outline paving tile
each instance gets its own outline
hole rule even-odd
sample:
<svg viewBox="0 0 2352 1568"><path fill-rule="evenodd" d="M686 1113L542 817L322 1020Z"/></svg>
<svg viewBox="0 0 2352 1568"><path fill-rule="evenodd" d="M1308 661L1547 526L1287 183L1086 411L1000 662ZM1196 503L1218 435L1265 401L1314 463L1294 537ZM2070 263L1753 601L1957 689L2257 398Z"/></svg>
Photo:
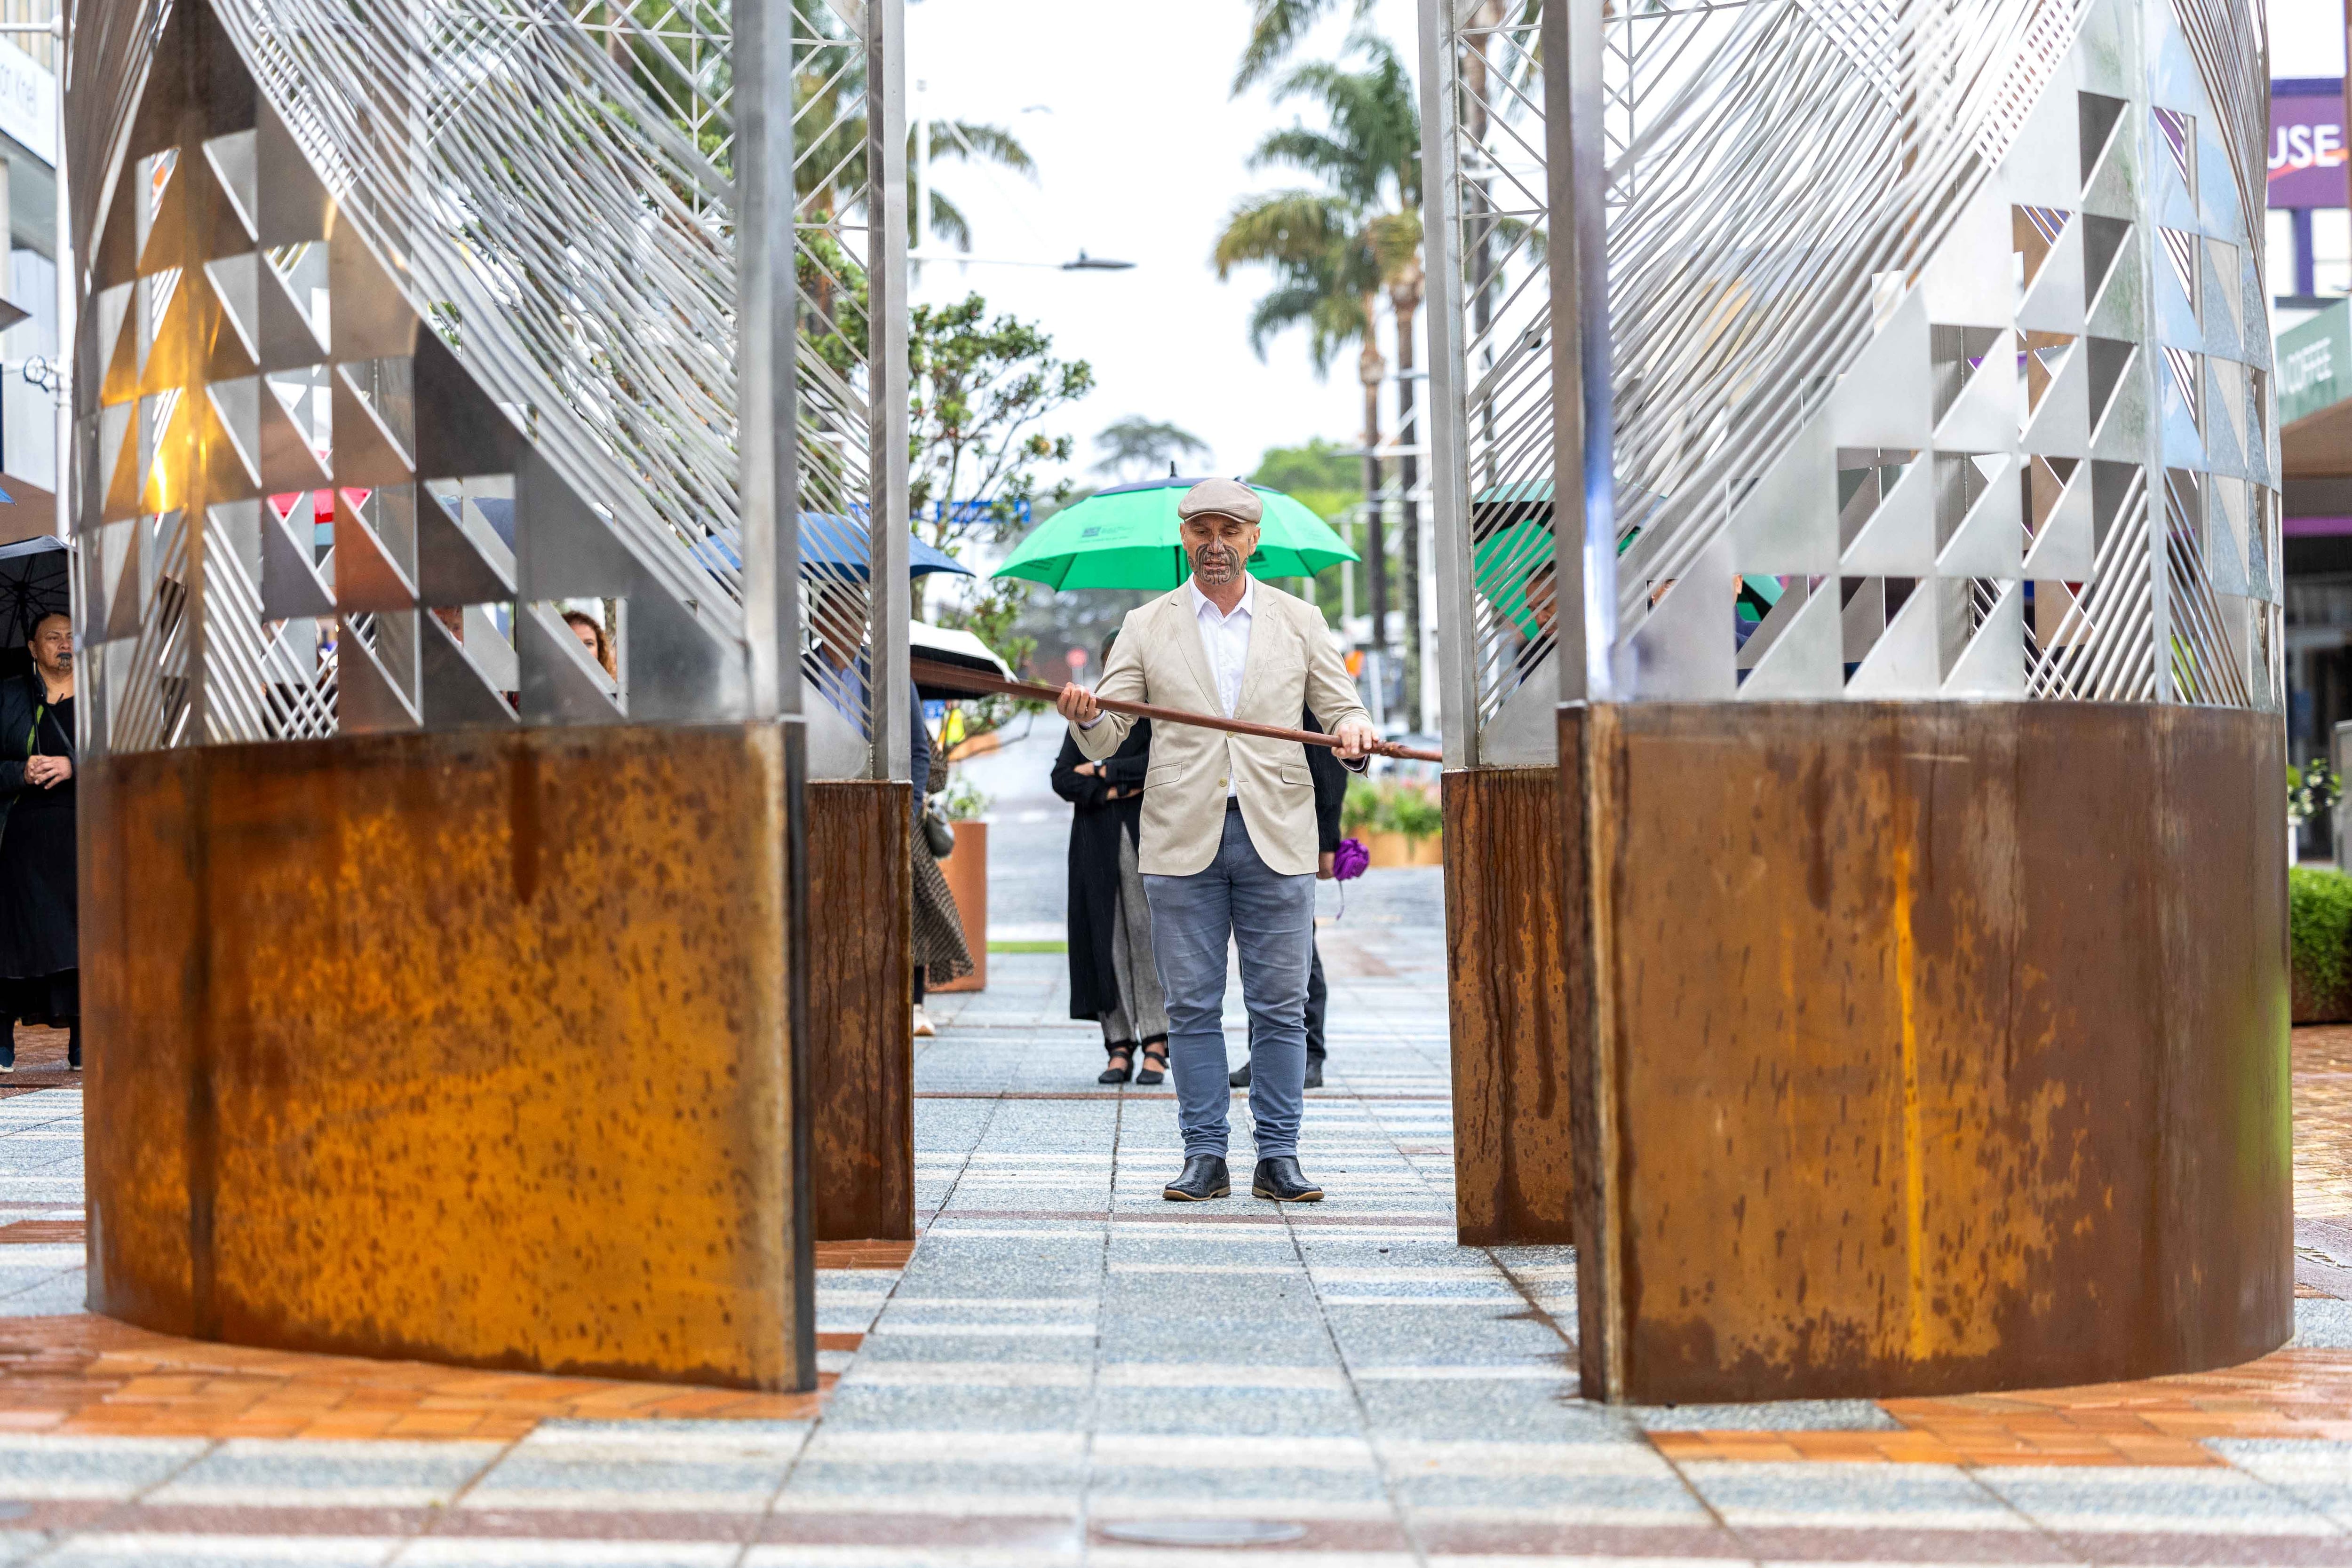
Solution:
<svg viewBox="0 0 2352 1568"><path fill-rule="evenodd" d="M70 1539L39 1560L47 1568L154 1568L158 1563L178 1568L371 1568L388 1563L402 1542L396 1539L258 1535L255 1536L91 1532Z"/></svg>
<svg viewBox="0 0 2352 1568"><path fill-rule="evenodd" d="M510 1448L467 1490L461 1506L467 1511L556 1510L756 1513L764 1510L807 1440L807 1424L699 1421L601 1423L564 1421L545 1423Z"/></svg>
<svg viewBox="0 0 2352 1568"><path fill-rule="evenodd" d="M0 1433L0 1497L14 1499L127 1499L164 1481L211 1448L207 1440L48 1435L34 1436Z"/></svg>
<svg viewBox="0 0 2352 1568"><path fill-rule="evenodd" d="M495 1462L507 1448L497 1443L455 1442L233 1439L214 1448L144 1498L149 1504L283 1504L307 1507L443 1505Z"/></svg>

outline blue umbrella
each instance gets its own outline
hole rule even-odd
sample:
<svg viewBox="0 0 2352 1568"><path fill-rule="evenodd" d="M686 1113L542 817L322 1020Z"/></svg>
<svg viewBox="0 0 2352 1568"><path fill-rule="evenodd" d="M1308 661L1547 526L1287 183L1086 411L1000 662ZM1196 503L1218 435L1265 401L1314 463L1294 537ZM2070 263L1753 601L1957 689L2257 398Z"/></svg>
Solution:
<svg viewBox="0 0 2352 1568"><path fill-rule="evenodd" d="M842 515L805 512L800 514L802 567L804 573L820 567L837 577L864 580L868 574L867 542L864 524ZM690 547L690 552L708 568L740 570L740 529L728 527ZM971 570L917 537L909 539L910 578L941 572L975 576ZM514 540L513 501L502 498L480 498L475 502L485 520L510 550Z"/></svg>

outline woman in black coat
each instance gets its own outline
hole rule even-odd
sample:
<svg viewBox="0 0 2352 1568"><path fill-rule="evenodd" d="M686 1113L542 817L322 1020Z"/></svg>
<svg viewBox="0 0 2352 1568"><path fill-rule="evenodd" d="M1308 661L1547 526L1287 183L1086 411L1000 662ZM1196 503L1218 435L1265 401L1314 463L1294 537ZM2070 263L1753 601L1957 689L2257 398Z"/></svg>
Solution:
<svg viewBox="0 0 2352 1568"><path fill-rule="evenodd" d="M22 677L0 680L0 1071L14 1071L14 1025L18 1020L68 1029L68 1065L79 1067L74 759L74 676L69 619L58 613L37 622L30 644L35 667Z"/></svg>
<svg viewBox="0 0 2352 1568"><path fill-rule="evenodd" d="M1151 949L1150 922L1136 856L1143 786L1150 753L1150 721L1139 721L1113 756L1097 763L1083 757L1074 737L1066 735L1051 779L1055 792L1074 804L1068 854L1067 924L1072 1018L1101 1022L1108 1061L1097 1082L1158 1084L1165 1080L1168 1019ZM1144 1061L1141 1072L1133 1072L1139 1049Z"/></svg>

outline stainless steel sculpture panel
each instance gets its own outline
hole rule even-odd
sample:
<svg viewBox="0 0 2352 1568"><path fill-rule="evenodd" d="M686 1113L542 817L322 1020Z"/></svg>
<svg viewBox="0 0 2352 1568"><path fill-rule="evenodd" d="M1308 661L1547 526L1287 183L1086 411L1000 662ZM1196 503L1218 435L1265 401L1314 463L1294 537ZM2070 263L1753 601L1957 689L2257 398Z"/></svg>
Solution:
<svg viewBox="0 0 2352 1568"><path fill-rule="evenodd" d="M596 5L565 16L486 0L349 9L299 0L229 0L211 6L252 84L194 135L166 73L150 71L165 6L81 6L68 54L85 267L77 507L96 746L123 749L401 728L721 719L798 709L797 687L754 699L760 640L781 638L782 664L823 667L793 623L862 601L877 528L868 497L889 498L889 444L874 442L865 363L832 364L819 331L800 330L783 425L798 474L752 518L741 517L740 380L783 371L739 332L739 277L734 88L746 79L789 106L836 54L895 80L895 6L796 18L775 70L739 69L726 6ZM814 141L794 172L835 205L794 227L793 319L804 329L850 204L867 211L865 182L897 166L886 156L809 181ZM598 602L618 651L608 674L559 620L562 604ZM803 507L836 510L835 538L795 575L793 520ZM885 606L860 612L847 643L887 669L897 642ZM745 596L782 573L780 613L746 617ZM877 315L895 320L900 293L877 267ZM788 151L788 109L761 147ZM869 721L862 694L850 714L861 747Z"/></svg>
<svg viewBox="0 0 2352 1568"><path fill-rule="evenodd" d="M1558 601L1559 637L1592 640L1600 697L1696 699L2016 698L2179 701L2272 709L2281 701L2276 433L2261 251L2263 41L2251 11L2184 0L1989 0L1957 10L1837 0L1624 8L1550 0L1567 59L1591 67L1596 126L1579 149L1606 183L1607 338L1580 363L1608 379L1613 473L1606 550L1585 552L1598 583ZM1465 420L1439 457L1439 513L1467 601L1457 643L1465 759L1513 760L1512 696L1556 666L1528 600L1549 566L1549 475L1508 438L1542 416L1510 403L1525 344L1549 333L1548 302L1530 297L1515 320L1488 302L1521 298L1486 270L1507 227L1479 187L1549 192L1556 234L1573 172L1544 168L1541 89L1476 90L1499 47L1520 61L1513 84L1541 75L1520 40L1541 10L1434 0L1425 40L1449 89L1434 94L1432 230L1454 248L1431 268L1453 287Z"/></svg>

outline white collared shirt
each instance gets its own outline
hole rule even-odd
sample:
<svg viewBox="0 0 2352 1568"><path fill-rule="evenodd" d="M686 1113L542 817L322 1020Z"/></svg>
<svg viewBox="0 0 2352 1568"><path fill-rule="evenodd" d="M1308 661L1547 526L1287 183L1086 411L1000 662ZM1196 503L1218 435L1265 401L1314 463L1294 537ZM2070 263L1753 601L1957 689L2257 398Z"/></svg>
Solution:
<svg viewBox="0 0 2352 1568"><path fill-rule="evenodd" d="M1245 578L1244 592L1230 614L1223 612L1188 579L1186 587L1192 601L1203 648L1224 716L1232 718L1238 706L1251 635L1255 600L1255 580Z"/></svg>
<svg viewBox="0 0 2352 1568"><path fill-rule="evenodd" d="M1244 594L1230 613L1223 612L1189 578L1185 586L1191 598L1202 646L1224 716L1234 717L1241 694L1254 619L1255 580L1245 575ZM1227 789L1229 800L1238 793L1229 768Z"/></svg>

